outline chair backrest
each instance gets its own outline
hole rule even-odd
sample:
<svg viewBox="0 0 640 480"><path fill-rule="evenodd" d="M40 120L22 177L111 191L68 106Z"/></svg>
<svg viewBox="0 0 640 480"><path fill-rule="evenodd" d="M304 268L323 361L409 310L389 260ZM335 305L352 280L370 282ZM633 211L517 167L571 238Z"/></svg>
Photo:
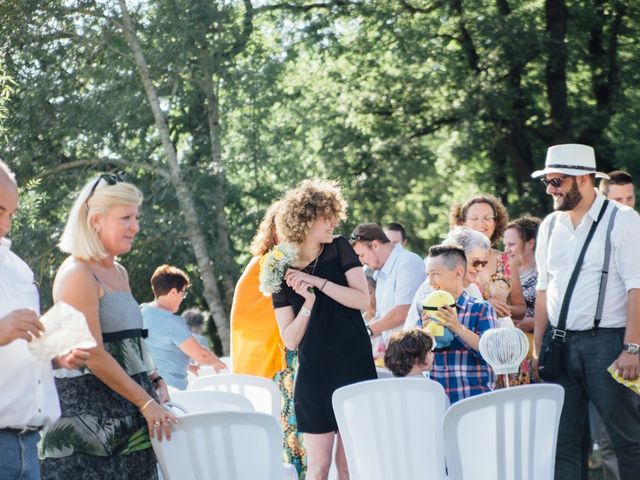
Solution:
<svg viewBox="0 0 640 480"><path fill-rule="evenodd" d="M270 415L254 412L212 412L187 415L179 418L179 424L172 427L172 437L170 441L152 439L152 445L165 480L245 480L249 479L282 480L283 476L282 451L282 434L278 422Z"/></svg>
<svg viewBox="0 0 640 480"><path fill-rule="evenodd" d="M564 397L564 388L554 384L537 384L514 387L488 393L462 400L452 406L445 415L444 426L445 447L449 476L453 480L547 480L554 477L554 469L557 433Z"/></svg>
<svg viewBox="0 0 640 480"><path fill-rule="evenodd" d="M387 378L394 378L394 376L392 372L386 368L384 367L376 367L377 377L378 379Z"/></svg>
<svg viewBox="0 0 640 480"><path fill-rule="evenodd" d="M424 378L390 378L363 382L343 387L334 392L332 401L338 425L344 444L351 479L381 480L396 479L408 480L432 478L437 479L445 478L444 452L442 430L443 420L448 401L442 385Z"/></svg>
<svg viewBox="0 0 640 480"><path fill-rule="evenodd" d="M250 400L244 396L236 393L204 389L202 390L191 390L174 392L171 396L171 401L176 403L185 408L189 414L222 411L250 412L255 410Z"/></svg>
<svg viewBox="0 0 640 480"><path fill-rule="evenodd" d="M250 400L254 407L255 411L271 414L275 418L279 420L280 416L281 395L278 387L275 382L262 377L250 375L236 374L220 374L197 378L190 387L191 390L206 389L236 393L244 396Z"/></svg>

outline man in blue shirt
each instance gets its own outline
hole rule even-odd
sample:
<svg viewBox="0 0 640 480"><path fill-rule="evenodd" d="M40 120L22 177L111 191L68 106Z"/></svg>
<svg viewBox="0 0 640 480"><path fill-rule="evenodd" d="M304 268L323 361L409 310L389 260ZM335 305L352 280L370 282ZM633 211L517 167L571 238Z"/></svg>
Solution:
<svg viewBox="0 0 640 480"><path fill-rule="evenodd" d="M370 337L382 336L384 342L386 343L390 334L402 328L409 308L416 291L426 278L425 266L421 258L417 255L404 249L401 244L392 244L383 231L376 223L365 223L357 226L351 235L350 242L362 263L376 271L376 317L366 325Z"/></svg>

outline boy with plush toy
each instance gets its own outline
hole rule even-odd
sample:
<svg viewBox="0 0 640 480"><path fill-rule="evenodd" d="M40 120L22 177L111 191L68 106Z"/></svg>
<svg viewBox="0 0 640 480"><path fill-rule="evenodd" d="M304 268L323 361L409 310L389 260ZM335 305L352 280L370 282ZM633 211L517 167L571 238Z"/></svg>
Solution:
<svg viewBox="0 0 640 480"><path fill-rule="evenodd" d="M433 331L435 327L446 327L442 330L435 328L436 333L442 333L443 345L440 339L436 338L437 346L431 378L439 382L444 388L452 404L461 399L487 392L493 388L493 372L478 351L480 336L489 329L495 327L496 319L496 312L488 302L469 296L464 290L464 281L467 265L466 257L463 249L454 245L436 245L429 248L428 276L431 287L436 291L443 290L451 295L455 302L453 307L445 294L437 293L438 302L445 304L436 310L425 310L422 320L424 327ZM450 331L451 337L449 345L445 346L446 330ZM437 325L430 327L434 313L437 312Z"/></svg>

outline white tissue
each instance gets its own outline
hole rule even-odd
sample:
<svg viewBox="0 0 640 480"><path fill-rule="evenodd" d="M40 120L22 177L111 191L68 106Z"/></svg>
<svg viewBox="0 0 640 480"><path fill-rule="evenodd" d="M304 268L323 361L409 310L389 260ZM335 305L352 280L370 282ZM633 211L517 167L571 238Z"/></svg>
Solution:
<svg viewBox="0 0 640 480"><path fill-rule="evenodd" d="M39 338L35 337L28 343L28 347L34 357L44 361L50 360L60 355L67 353L75 348L92 348L96 346L96 341L89 330L84 314L64 302L58 302L39 319L46 329Z"/></svg>

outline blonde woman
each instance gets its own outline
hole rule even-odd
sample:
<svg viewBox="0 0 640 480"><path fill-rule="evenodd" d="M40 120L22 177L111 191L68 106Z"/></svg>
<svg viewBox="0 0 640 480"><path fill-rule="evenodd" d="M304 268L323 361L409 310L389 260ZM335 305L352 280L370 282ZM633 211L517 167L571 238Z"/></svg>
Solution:
<svg viewBox="0 0 640 480"><path fill-rule="evenodd" d="M57 372L56 384L60 397L62 417L44 431L40 447L42 478L49 479L90 478L95 479L130 478L157 479L155 458L147 436L170 437L169 422L175 422L175 416L164 409L157 400L168 400L166 385L156 371L143 340L142 315L131 293L126 269L116 261L116 257L130 251L134 239L139 230L138 218L142 195L136 187L117 175L103 174L84 185L72 208L59 245L62 251L71 254L59 268L54 281L53 294L55 302L66 302L82 312L98 345L92 351L86 369L76 375L72 372Z"/></svg>
<svg viewBox="0 0 640 480"><path fill-rule="evenodd" d="M284 197L279 206L276 221L279 236L282 240L297 245L299 258L286 274L280 292L272 296L279 328L287 348L298 350L299 368L294 391L295 410L299 430L304 433L304 442L307 453L307 480L323 480L327 478L332 459L333 446L336 441L336 465L339 479L349 479L344 452L331 402L332 392L345 385L376 378L376 373L371 353L371 346L360 311L369 306L368 287L364 272L356 254L345 238L333 236L337 224L345 218L346 204L336 183L320 180L306 180Z"/></svg>

